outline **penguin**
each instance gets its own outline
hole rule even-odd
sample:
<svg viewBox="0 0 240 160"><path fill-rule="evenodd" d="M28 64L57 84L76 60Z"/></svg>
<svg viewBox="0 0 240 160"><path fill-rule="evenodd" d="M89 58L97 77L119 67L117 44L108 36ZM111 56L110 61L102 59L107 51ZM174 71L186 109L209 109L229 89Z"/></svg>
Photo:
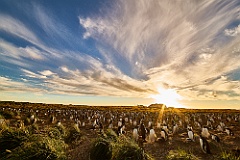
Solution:
<svg viewBox="0 0 240 160"><path fill-rule="evenodd" d="M208 128L207 127L203 127L202 130L201 135L206 138L208 138L210 135L208 131Z"/></svg>
<svg viewBox="0 0 240 160"><path fill-rule="evenodd" d="M173 127L173 134L177 133L178 129L178 125L176 123Z"/></svg>
<svg viewBox="0 0 240 160"><path fill-rule="evenodd" d="M215 134L212 134L211 136L212 140L213 140L219 143L220 142L220 138Z"/></svg>
<svg viewBox="0 0 240 160"><path fill-rule="evenodd" d="M168 132L168 127L165 123L162 128L167 132Z"/></svg>
<svg viewBox="0 0 240 160"><path fill-rule="evenodd" d="M200 146L203 152L207 154L211 154L210 149L208 142L205 138L206 137L202 137L200 134L200 140L199 138Z"/></svg>
<svg viewBox="0 0 240 160"><path fill-rule="evenodd" d="M194 132L193 132L191 127L188 127L188 136L191 141L195 142L194 137Z"/></svg>
<svg viewBox="0 0 240 160"><path fill-rule="evenodd" d="M166 129L165 131L162 127L160 134L162 139L164 139L166 142L168 138L168 135L166 131Z"/></svg>
<svg viewBox="0 0 240 160"><path fill-rule="evenodd" d="M113 127L113 123L112 118L109 123L109 124L108 128L112 129Z"/></svg>
<svg viewBox="0 0 240 160"><path fill-rule="evenodd" d="M123 134L122 130L122 126L118 126L117 131L117 135L119 136Z"/></svg>
<svg viewBox="0 0 240 160"><path fill-rule="evenodd" d="M222 132L223 132L223 127L220 125L217 126L217 131Z"/></svg>
<svg viewBox="0 0 240 160"><path fill-rule="evenodd" d="M138 131L137 127L136 129L135 127L133 130L133 139L136 141L138 141L139 136Z"/></svg>
<svg viewBox="0 0 240 160"><path fill-rule="evenodd" d="M228 135L233 136L234 135L231 129L230 128L226 128L225 131Z"/></svg>
<svg viewBox="0 0 240 160"><path fill-rule="evenodd" d="M145 142L146 142L146 134L147 132L143 122L143 120L141 120L139 128L140 134L141 137L142 135L142 141Z"/></svg>
<svg viewBox="0 0 240 160"><path fill-rule="evenodd" d="M156 136L155 132L153 128L150 129L149 138L149 142L152 143L156 141Z"/></svg>

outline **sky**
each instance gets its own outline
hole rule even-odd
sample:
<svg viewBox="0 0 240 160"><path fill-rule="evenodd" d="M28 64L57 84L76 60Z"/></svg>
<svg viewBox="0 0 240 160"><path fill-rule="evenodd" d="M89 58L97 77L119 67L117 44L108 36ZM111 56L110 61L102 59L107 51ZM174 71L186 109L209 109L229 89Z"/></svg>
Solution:
<svg viewBox="0 0 240 160"><path fill-rule="evenodd" d="M22 1L14 0L0 0L0 100L27 101L33 102L96 105L149 105L153 103L163 103L169 106L195 108L225 108L240 109L240 0L175 0L171 1L165 0L71 0L26 0Z"/></svg>

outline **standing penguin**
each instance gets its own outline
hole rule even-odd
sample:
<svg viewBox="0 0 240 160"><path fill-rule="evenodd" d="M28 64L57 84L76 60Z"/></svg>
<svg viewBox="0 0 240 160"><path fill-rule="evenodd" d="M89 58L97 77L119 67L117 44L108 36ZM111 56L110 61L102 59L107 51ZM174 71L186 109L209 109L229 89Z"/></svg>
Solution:
<svg viewBox="0 0 240 160"><path fill-rule="evenodd" d="M166 129L165 131L162 127L160 134L162 139L164 139L166 142L168 138L168 135L166 131Z"/></svg>
<svg viewBox="0 0 240 160"><path fill-rule="evenodd" d="M146 142L146 134L147 132L143 122L143 120L141 120L139 128L140 134L141 138L142 136L142 141L145 142Z"/></svg>
<svg viewBox="0 0 240 160"><path fill-rule="evenodd" d="M136 141L138 141L139 135L138 134L138 130L139 129L135 128L133 130L133 139Z"/></svg>
<svg viewBox="0 0 240 160"><path fill-rule="evenodd" d="M200 146L203 152L209 154L211 154L209 145L206 139L204 138L206 137L202 137L200 134L200 140L199 138L200 144Z"/></svg>
<svg viewBox="0 0 240 160"><path fill-rule="evenodd" d="M193 132L191 127L188 127L188 136L190 140L194 142L195 141L194 138L194 132Z"/></svg>
<svg viewBox="0 0 240 160"><path fill-rule="evenodd" d="M173 134L177 133L178 129L178 125L176 124L174 124L173 127Z"/></svg>
<svg viewBox="0 0 240 160"><path fill-rule="evenodd" d="M226 128L225 131L228 135L233 136L234 135L231 129L230 128Z"/></svg>
<svg viewBox="0 0 240 160"><path fill-rule="evenodd" d="M156 137L157 137L153 128L151 128L150 131L149 138L149 142L152 143L156 141Z"/></svg>
<svg viewBox="0 0 240 160"><path fill-rule="evenodd" d="M210 134L207 127L206 126L202 128L202 130L201 135L206 138L207 138L211 135Z"/></svg>
<svg viewBox="0 0 240 160"><path fill-rule="evenodd" d="M212 134L211 136L212 140L213 140L219 143L220 142L220 138L215 134Z"/></svg>

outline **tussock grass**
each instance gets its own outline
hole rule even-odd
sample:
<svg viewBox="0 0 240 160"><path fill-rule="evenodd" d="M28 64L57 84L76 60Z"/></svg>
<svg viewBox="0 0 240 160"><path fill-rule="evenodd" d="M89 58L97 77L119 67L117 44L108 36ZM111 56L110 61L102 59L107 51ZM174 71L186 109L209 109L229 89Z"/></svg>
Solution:
<svg viewBox="0 0 240 160"><path fill-rule="evenodd" d="M53 139L49 137L43 137L39 135L32 135L30 139L22 144L21 147L18 147L12 151L12 155L11 153L7 158L8 159L38 159L42 160L47 159L51 160L58 159L65 159L67 158L65 154L65 148L67 147L63 140Z"/></svg>
<svg viewBox="0 0 240 160"><path fill-rule="evenodd" d="M90 159L93 160L129 160L152 160L153 158L149 155L141 148L139 147L135 141L130 138L123 135L119 137L118 137L114 131L110 130L109 130L104 134L98 138L94 141L93 146L90 153Z"/></svg>
<svg viewBox="0 0 240 160"><path fill-rule="evenodd" d="M121 136L117 141L117 142L113 144L113 148L112 159L123 160L152 160L153 158L149 155L141 148L139 147L135 141L127 137L123 136Z"/></svg>
<svg viewBox="0 0 240 160"><path fill-rule="evenodd" d="M7 150L11 150L16 148L20 146L23 142L28 140L29 136L29 132L23 129L14 128L4 127L0 132L0 157L3 157L8 154L6 151Z"/></svg>
<svg viewBox="0 0 240 160"><path fill-rule="evenodd" d="M82 135L82 134L78 126L76 125L74 125L71 127L66 131L65 132L65 141L67 144L74 143L79 143L77 142L81 139Z"/></svg>
<svg viewBox="0 0 240 160"><path fill-rule="evenodd" d="M35 130L39 130L34 126L29 126L25 128L14 128L6 127L0 131L0 155L1 159L5 160L6 159L14 160L19 159L26 159L24 160L33 159L50 159L48 160L57 159L65 159L67 158L65 152L67 146L64 141L60 138L56 138L61 134L58 134L57 130L53 130L53 128L49 129L48 133L52 133L52 137L50 134L36 134L32 131Z"/></svg>
<svg viewBox="0 0 240 160"><path fill-rule="evenodd" d="M100 137L101 138L97 138L94 142L93 146L90 152L90 159L93 160L110 160L112 156L112 148L111 141L108 140Z"/></svg>

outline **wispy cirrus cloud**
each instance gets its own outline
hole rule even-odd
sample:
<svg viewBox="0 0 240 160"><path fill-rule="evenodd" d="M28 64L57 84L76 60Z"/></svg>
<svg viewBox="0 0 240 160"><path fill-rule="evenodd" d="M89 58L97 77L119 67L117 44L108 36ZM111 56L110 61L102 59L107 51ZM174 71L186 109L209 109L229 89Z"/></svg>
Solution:
<svg viewBox="0 0 240 160"><path fill-rule="evenodd" d="M13 35L21 38L34 44L40 43L39 42L39 41L35 34L23 23L15 18L12 17L8 15L2 14L0 14L0 30L2 30Z"/></svg>
<svg viewBox="0 0 240 160"><path fill-rule="evenodd" d="M6 77L4 77L0 76L1 85L0 86L0 91L7 92L28 92L39 93L44 91L40 88L35 86L28 83L26 83L28 82L24 80L20 81L17 81L13 79Z"/></svg>
<svg viewBox="0 0 240 160"><path fill-rule="evenodd" d="M239 67L238 61L240 61L239 50L239 45L240 39L237 35L239 27L234 27L230 30L227 28L237 22L239 9L239 5L237 1L226 2L220 1L187 1L183 3L180 1L176 2L164 1L129 1L121 0L112 8L105 12L104 16L95 16L84 18L79 16L79 22L86 30L82 38L92 38L98 41L100 45L103 44L115 51L114 55L103 55L108 58L116 62L120 55L130 67L129 77L137 73L148 78L144 80L156 89L159 87L174 88L180 92L184 89L205 85L211 90L219 90L210 85L214 84L206 84L207 81L228 73L233 71ZM225 35L235 35L231 40ZM231 84L231 80L225 82ZM190 94L194 90L188 90ZM197 94L194 98L198 99Z"/></svg>

